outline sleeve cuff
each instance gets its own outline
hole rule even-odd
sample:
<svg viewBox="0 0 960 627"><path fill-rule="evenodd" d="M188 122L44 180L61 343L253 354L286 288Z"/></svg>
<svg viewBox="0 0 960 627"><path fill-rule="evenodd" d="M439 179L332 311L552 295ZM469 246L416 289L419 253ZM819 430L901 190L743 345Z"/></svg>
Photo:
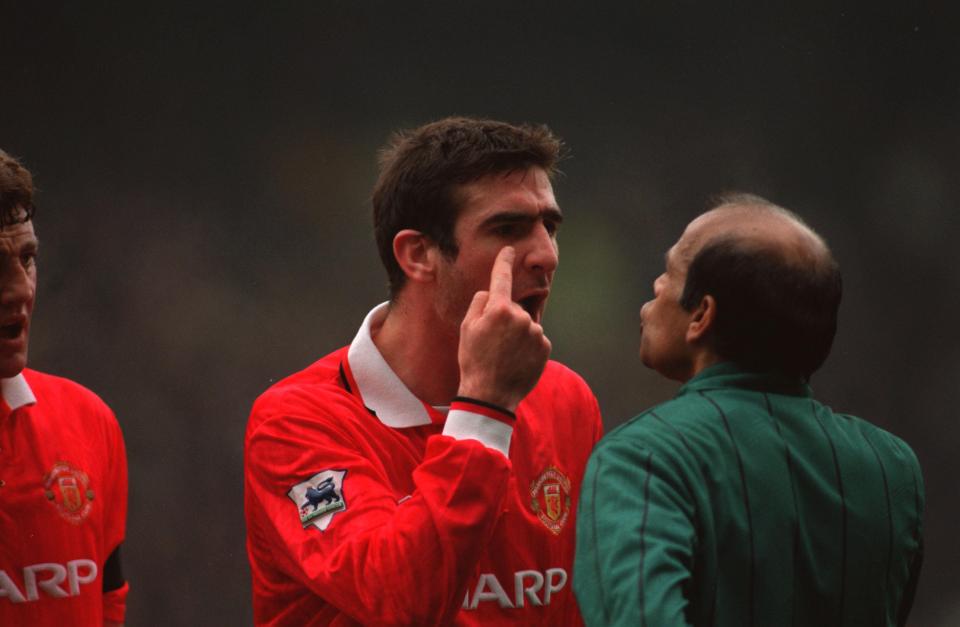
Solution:
<svg viewBox="0 0 960 627"><path fill-rule="evenodd" d="M496 450L508 457L514 421L512 413L491 406L483 405L470 401L457 399L451 404L442 434L457 439L472 439L480 442L489 448Z"/></svg>

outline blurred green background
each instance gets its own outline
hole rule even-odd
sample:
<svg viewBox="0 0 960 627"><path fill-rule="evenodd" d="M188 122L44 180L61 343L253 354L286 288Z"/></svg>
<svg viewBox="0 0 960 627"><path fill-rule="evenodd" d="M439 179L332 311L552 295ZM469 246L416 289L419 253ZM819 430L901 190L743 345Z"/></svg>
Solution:
<svg viewBox="0 0 960 627"><path fill-rule="evenodd" d="M124 560L132 587L128 625L240 625L251 620L242 506L242 440L249 405L270 383L349 341L367 310L387 296L373 241L368 198L376 173L376 151L392 131L455 113L547 124L566 140L570 153L555 188L566 218L561 237L561 265L545 323L557 357L583 374L599 397L609 429L676 389L643 369L637 358L638 315L667 249L713 193L735 189L759 193L800 213L829 240L843 268L846 288L835 352L813 383L818 395L837 409L862 415L908 440L919 454L927 479L927 557L911 625L960 625L957 463L960 343L957 338L960 139L960 23L950 3L826 3L714 2L543 2L83 3L4 3L0 14L0 146L25 160L40 188L36 224L42 243L40 294L33 331L31 366L74 378L95 390L115 409L125 434L130 460L130 516Z"/></svg>

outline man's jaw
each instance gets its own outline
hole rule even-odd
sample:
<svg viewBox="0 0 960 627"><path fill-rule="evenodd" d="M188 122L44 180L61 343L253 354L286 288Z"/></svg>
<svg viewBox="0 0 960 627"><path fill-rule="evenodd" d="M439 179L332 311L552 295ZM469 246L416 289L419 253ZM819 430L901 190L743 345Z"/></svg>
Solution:
<svg viewBox="0 0 960 627"><path fill-rule="evenodd" d="M0 378L8 378L14 376L23 370L27 362L27 352L29 333L29 316L20 314L16 315L0 316Z"/></svg>

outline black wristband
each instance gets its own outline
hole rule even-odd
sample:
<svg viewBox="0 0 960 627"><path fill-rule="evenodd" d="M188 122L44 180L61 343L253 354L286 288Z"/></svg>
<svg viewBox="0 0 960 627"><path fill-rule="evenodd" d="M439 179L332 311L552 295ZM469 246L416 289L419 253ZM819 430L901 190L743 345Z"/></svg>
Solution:
<svg viewBox="0 0 960 627"><path fill-rule="evenodd" d="M125 581L122 571L120 552L120 544L115 550L110 554L103 567L102 582L102 592L109 592L120 588L124 585Z"/></svg>
<svg viewBox="0 0 960 627"><path fill-rule="evenodd" d="M491 409L506 415L515 420L517 419L515 413L501 406L481 400L464 396L455 396L451 402L456 402L458 401L477 405Z"/></svg>

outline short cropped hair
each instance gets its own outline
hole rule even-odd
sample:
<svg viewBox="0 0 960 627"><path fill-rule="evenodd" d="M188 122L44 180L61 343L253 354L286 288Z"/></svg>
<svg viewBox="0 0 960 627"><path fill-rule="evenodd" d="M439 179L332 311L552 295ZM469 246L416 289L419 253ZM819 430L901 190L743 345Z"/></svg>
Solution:
<svg viewBox="0 0 960 627"><path fill-rule="evenodd" d="M380 174L372 195L374 228L379 254L388 275L391 298L395 297L406 283L406 276L394 256L393 239L400 230L409 229L420 231L436 243L444 254L455 258L458 252L454 229L462 204L458 195L459 187L485 176L522 170L535 166L544 169L551 178L555 173L563 143L544 125L514 125L498 121L451 116L415 129L396 132L380 154Z"/></svg>
<svg viewBox="0 0 960 627"><path fill-rule="evenodd" d="M15 224L28 222L32 219L35 209L33 202L33 196L34 188L31 174L19 161L0 148L0 228Z"/></svg>
<svg viewBox="0 0 960 627"><path fill-rule="evenodd" d="M706 295L712 295L717 304L714 328L707 340L721 359L732 361L747 369L799 376L808 380L822 365L829 354L837 328L838 312L842 294L842 280L838 264L826 248L823 255L814 262L800 262L787 259L777 249L735 236L722 236L705 244L690 263L680 303L685 310L692 311Z"/></svg>

